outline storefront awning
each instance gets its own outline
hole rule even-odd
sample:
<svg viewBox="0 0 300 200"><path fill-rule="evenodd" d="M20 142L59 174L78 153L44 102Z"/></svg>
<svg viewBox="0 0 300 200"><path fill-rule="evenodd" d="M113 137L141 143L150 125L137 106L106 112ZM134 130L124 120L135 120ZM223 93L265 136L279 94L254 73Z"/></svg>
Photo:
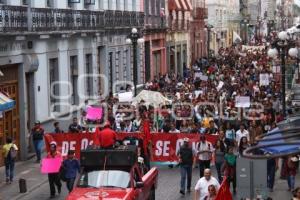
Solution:
<svg viewBox="0 0 300 200"><path fill-rule="evenodd" d="M15 101L9 98L4 94L0 92L0 111L5 111L11 109L15 106Z"/></svg>
<svg viewBox="0 0 300 200"><path fill-rule="evenodd" d="M179 11L182 10L181 4L179 2L182 0L169 0L168 2L168 6L169 10L175 10Z"/></svg>
<svg viewBox="0 0 300 200"><path fill-rule="evenodd" d="M187 8L185 0L179 0L181 6L183 11L187 11Z"/></svg>
<svg viewBox="0 0 300 200"><path fill-rule="evenodd" d="M185 3L187 7L187 11L191 11L193 8L191 2L191 0L182 0L186 2Z"/></svg>

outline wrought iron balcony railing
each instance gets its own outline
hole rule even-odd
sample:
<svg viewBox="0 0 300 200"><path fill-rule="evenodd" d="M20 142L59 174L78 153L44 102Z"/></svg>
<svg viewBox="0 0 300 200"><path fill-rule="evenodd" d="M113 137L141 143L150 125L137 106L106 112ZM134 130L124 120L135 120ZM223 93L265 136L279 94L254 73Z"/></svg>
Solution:
<svg viewBox="0 0 300 200"><path fill-rule="evenodd" d="M91 30L110 29L132 27L144 27L144 13L140 12L118 11L98 11L80 10L64 9L42 8L31 8L30 13L28 11L27 7L2 5L0 8L0 32L19 32L30 31L35 32L58 31L83 30ZM30 23L28 23L27 15L30 15L31 19Z"/></svg>
<svg viewBox="0 0 300 200"><path fill-rule="evenodd" d="M185 31L189 30L189 20L183 19L172 19L171 17L168 19L169 31L174 32L181 31Z"/></svg>
<svg viewBox="0 0 300 200"><path fill-rule="evenodd" d="M145 26L146 30L153 29L166 29L167 27L166 21L166 17L163 17L155 15L148 15L150 16L145 16Z"/></svg>

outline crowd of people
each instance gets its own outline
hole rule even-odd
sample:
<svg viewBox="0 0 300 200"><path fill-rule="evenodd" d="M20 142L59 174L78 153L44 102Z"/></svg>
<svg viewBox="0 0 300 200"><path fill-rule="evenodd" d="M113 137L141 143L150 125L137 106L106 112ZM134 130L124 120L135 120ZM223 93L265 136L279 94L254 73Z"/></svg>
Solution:
<svg viewBox="0 0 300 200"><path fill-rule="evenodd" d="M151 132L199 134L200 144L194 149L190 149L188 139L185 139L185 143L177 153L181 164L181 180L180 193L191 192L191 176L192 168L198 163L200 179L195 187L196 199L214 199L213 195L217 192L224 176L232 183L232 192L236 194L236 167L237 157L241 156L246 148L256 144L255 138L277 128L277 123L285 119L281 110L280 74L271 67L277 64L269 60L265 49L240 50L237 46L219 50L219 57L208 60L204 58L200 59L190 68L185 68L182 76L175 73L156 76L145 84L145 89L159 92L173 103L162 104L158 107L141 100L138 105L120 104L117 98L110 94L106 99L102 99L100 104L105 103L107 109L102 109L107 117L97 121L90 121L86 119L88 103L86 100L86 106L82 109L80 118L75 117L66 132L70 133L91 132L97 132L97 128L91 129L91 125L104 123L103 119L107 119L112 129L116 132L143 132L143 124L145 120L149 121ZM298 159L295 155L283 159L282 171L281 175L288 180L288 191L295 191L295 177L298 167ZM38 161L40 163L44 130L37 121L31 133ZM267 163L268 173L268 187L272 192L274 187L275 173L278 167L278 159L269 159ZM69 166L71 170L67 186L70 192L78 166L74 158L73 151L68 157L71 161L65 161L64 165ZM59 193L62 187L57 181L56 175L49 175L49 180L52 197L55 192L55 183ZM241 96L250 98L250 105L243 108L237 106L236 98ZM219 136L216 143L212 144L206 140L205 134L211 134ZM217 177L212 179L210 169L213 161L217 171ZM60 127L59 122L55 122L53 133L64 133ZM267 74L269 84L261 84L260 74ZM5 156L10 156L11 141L7 141ZM56 156L56 145L52 144L50 153L48 157ZM8 174L7 179L9 183L13 175L9 175L9 165L13 169L12 163L8 163ZM292 110L288 109L288 114L292 114ZM130 86L124 90L131 91ZM187 186L185 181L187 177Z"/></svg>

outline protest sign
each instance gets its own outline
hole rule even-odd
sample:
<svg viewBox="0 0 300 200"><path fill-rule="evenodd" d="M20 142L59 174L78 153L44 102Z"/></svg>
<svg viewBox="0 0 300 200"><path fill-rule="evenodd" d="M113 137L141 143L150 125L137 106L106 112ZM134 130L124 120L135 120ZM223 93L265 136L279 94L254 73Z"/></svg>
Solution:
<svg viewBox="0 0 300 200"><path fill-rule="evenodd" d="M89 120L95 121L96 120L101 120L103 115L103 109L98 107L88 107L87 109L87 113L86 118Z"/></svg>
<svg viewBox="0 0 300 200"><path fill-rule="evenodd" d="M41 169L41 173L43 174L54 173L58 173L60 169L62 161L62 158L46 158L42 159Z"/></svg>
<svg viewBox="0 0 300 200"><path fill-rule="evenodd" d="M270 84L269 75L270 74L268 74L264 73L266 74L260 74L260 86L268 86Z"/></svg>
<svg viewBox="0 0 300 200"><path fill-rule="evenodd" d="M250 97L248 96L237 96L235 99L235 107L245 108L249 108L250 106Z"/></svg>
<svg viewBox="0 0 300 200"><path fill-rule="evenodd" d="M132 102L133 98L133 93L131 92L126 92L118 94L119 102Z"/></svg>

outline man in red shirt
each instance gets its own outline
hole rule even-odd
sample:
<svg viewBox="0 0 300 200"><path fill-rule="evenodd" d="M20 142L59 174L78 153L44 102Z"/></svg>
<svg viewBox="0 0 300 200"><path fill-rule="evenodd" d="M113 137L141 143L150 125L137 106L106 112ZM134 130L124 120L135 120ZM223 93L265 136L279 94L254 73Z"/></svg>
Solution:
<svg viewBox="0 0 300 200"><path fill-rule="evenodd" d="M116 140L116 132L110 128L110 123L108 122L106 122L104 126L104 128L101 132L98 127L95 132L96 136L96 145L100 146L101 148L110 149L108 148L113 148L115 144Z"/></svg>

